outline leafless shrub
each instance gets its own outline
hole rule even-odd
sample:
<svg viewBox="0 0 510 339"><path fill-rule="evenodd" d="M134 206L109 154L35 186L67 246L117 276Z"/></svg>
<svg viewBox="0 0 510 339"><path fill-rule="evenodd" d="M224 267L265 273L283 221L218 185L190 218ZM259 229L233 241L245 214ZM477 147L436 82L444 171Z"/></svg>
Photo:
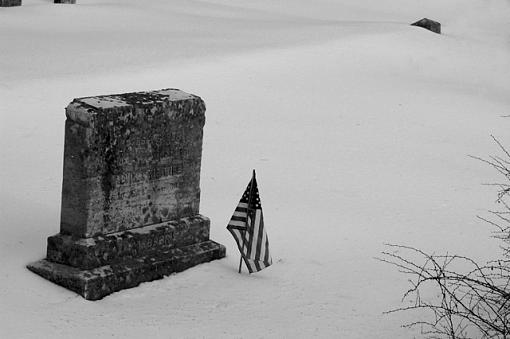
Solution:
<svg viewBox="0 0 510 339"><path fill-rule="evenodd" d="M503 175L505 183L490 184L498 187L497 201L502 207L497 211L489 211L491 218L478 217L496 228L494 237L502 240L503 258L481 265L468 257L448 254L443 255L429 254L414 247L386 243L387 248L378 259L390 264L409 277L411 287L404 293L402 301L408 305L391 310L386 313L419 310L426 310L429 318L403 325L406 327L420 327L426 338L445 338L456 339L479 338L510 338L510 204L508 200L510 193L510 154L497 139L492 137L502 151L504 156L492 156L487 159L472 157L490 165Z"/></svg>

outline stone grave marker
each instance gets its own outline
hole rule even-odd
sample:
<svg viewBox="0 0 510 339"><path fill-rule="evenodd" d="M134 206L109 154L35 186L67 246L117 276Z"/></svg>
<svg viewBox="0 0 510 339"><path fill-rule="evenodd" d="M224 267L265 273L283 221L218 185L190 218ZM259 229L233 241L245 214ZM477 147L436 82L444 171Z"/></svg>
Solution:
<svg viewBox="0 0 510 339"><path fill-rule="evenodd" d="M136 286L142 282L149 281L225 256L225 247L209 239L210 220L199 214L200 192L200 173L205 105L200 97L174 89L82 98L70 102L66 110L64 157L60 233L48 238L46 259L27 265L28 269L91 300L96 300L116 291Z"/></svg>
<svg viewBox="0 0 510 339"><path fill-rule="evenodd" d="M438 34L441 34L441 25L439 22L431 20L427 18L424 18L410 25L415 26L416 26L424 28Z"/></svg>
<svg viewBox="0 0 510 339"><path fill-rule="evenodd" d="M22 4L22 0L0 0L0 7L6 7L21 6Z"/></svg>

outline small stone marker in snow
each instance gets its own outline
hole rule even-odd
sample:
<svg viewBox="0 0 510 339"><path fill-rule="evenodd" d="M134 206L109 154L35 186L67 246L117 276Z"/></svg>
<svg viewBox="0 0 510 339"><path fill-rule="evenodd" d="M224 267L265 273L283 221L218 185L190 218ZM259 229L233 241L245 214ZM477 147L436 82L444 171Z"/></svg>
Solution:
<svg viewBox="0 0 510 339"><path fill-rule="evenodd" d="M60 233L48 238L46 259L27 265L30 270L91 300L97 300L111 293L184 270L195 265L224 257L225 247L209 239L209 219L199 214L200 191L199 187L205 105L200 97L174 89L93 97L76 99L66 107L64 162Z"/></svg>
<svg viewBox="0 0 510 339"><path fill-rule="evenodd" d="M421 27L436 33L439 34L441 34L441 24L438 22L425 18L424 18L410 25Z"/></svg>
<svg viewBox="0 0 510 339"><path fill-rule="evenodd" d="M76 2L76 0L54 0L54 3L57 4L75 4Z"/></svg>
<svg viewBox="0 0 510 339"><path fill-rule="evenodd" d="M6 7L21 6L22 4L22 0L0 0L0 7Z"/></svg>

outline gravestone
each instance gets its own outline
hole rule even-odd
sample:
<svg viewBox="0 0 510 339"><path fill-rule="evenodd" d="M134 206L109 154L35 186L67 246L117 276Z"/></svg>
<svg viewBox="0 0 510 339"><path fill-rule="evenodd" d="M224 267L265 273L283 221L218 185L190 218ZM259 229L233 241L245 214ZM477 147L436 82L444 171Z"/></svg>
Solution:
<svg viewBox="0 0 510 339"><path fill-rule="evenodd" d="M91 300L96 300L116 291L136 286L142 282L149 281L225 256L225 247L209 239L210 220L199 214L200 192L200 173L205 105L200 97L174 89L82 98L70 102L66 110L65 136L60 233L47 239L47 258L29 265L28 269Z"/></svg>
<svg viewBox="0 0 510 339"><path fill-rule="evenodd" d="M22 4L22 0L0 0L0 7L6 7L21 6Z"/></svg>
<svg viewBox="0 0 510 339"><path fill-rule="evenodd" d="M431 20L427 18L424 18L410 25L421 27L441 35L441 25L439 22Z"/></svg>

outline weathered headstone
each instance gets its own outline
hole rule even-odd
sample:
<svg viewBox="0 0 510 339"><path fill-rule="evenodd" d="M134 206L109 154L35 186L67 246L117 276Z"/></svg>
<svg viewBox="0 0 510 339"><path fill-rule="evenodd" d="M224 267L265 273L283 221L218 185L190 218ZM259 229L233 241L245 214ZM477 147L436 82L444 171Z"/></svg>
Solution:
<svg viewBox="0 0 510 339"><path fill-rule="evenodd" d="M424 18L410 25L421 27L441 35L441 25L439 22L431 20L427 18Z"/></svg>
<svg viewBox="0 0 510 339"><path fill-rule="evenodd" d="M76 0L54 0L54 3L59 4L75 4L76 2Z"/></svg>
<svg viewBox="0 0 510 339"><path fill-rule="evenodd" d="M225 247L209 239L209 219L199 214L200 190L200 173L205 106L201 98L175 89L92 97L76 99L66 107L64 163L60 233L48 238L46 259L27 265L30 270L91 300L99 299L115 291L136 286L142 282L158 279L201 263L225 257Z"/></svg>
<svg viewBox="0 0 510 339"><path fill-rule="evenodd" d="M22 4L22 0L0 0L0 7L6 7L21 6Z"/></svg>

